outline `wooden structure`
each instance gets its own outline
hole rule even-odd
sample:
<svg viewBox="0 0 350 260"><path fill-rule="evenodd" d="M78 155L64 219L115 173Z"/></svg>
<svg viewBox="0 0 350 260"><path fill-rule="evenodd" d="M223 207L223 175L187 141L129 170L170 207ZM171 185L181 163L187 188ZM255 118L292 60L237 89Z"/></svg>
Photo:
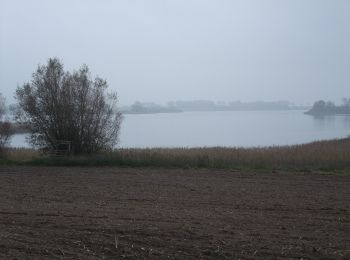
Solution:
<svg viewBox="0 0 350 260"><path fill-rule="evenodd" d="M52 157L62 157L70 155L71 151L71 143L70 141L62 140L54 140L53 145L53 147L48 150L48 155Z"/></svg>

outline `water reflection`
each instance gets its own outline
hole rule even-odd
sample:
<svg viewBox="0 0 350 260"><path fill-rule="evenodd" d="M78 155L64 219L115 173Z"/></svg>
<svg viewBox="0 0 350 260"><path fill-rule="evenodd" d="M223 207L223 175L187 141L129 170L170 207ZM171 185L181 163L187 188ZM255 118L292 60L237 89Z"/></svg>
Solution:
<svg viewBox="0 0 350 260"><path fill-rule="evenodd" d="M11 147L24 148L30 148L30 145L28 141L27 142L28 134L16 134L12 136L11 137L10 141L10 145Z"/></svg>
<svg viewBox="0 0 350 260"><path fill-rule="evenodd" d="M346 115L348 116L344 116L343 124L344 128L350 129L350 115Z"/></svg>
<svg viewBox="0 0 350 260"><path fill-rule="evenodd" d="M327 116L319 115L315 116L313 115L312 117L314 121L316 128L321 129L319 130L330 128L334 128L335 126L335 116Z"/></svg>
<svg viewBox="0 0 350 260"><path fill-rule="evenodd" d="M350 115L312 115L308 115L313 118L316 128L320 129L320 130L340 127L341 128L350 129Z"/></svg>

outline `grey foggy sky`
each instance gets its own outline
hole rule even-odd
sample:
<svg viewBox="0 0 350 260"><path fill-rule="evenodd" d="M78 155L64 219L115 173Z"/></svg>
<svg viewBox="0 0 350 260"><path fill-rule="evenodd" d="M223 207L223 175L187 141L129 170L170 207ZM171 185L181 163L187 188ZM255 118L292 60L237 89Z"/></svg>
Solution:
<svg viewBox="0 0 350 260"><path fill-rule="evenodd" d="M77 68L84 63L90 67L92 74L107 79L109 86L118 92L121 105L130 104L136 100L162 102L173 100L208 99L216 101L240 100L244 101L263 100L289 100L298 104L310 103L319 99L339 101L344 97L350 97L350 0L177 0L149 0L145 1L127 0L62 0L58 1L36 0L0 0L0 90L11 103L17 85L29 81L38 64L44 64L49 57L59 57L69 70Z"/></svg>

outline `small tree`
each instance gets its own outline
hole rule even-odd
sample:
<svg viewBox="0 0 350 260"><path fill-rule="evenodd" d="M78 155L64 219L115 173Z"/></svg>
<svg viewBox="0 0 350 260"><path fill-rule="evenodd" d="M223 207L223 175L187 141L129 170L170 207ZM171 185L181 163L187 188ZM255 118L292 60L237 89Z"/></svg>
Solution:
<svg viewBox="0 0 350 260"><path fill-rule="evenodd" d="M5 99L0 92L0 155L3 155L4 153L4 149L8 143L12 132L11 129L11 124L7 121L5 119L6 108Z"/></svg>
<svg viewBox="0 0 350 260"><path fill-rule="evenodd" d="M71 73L64 71L63 64L56 58L48 60L47 65L39 66L37 70L33 75L31 82L17 88L16 94L20 109L18 115L19 120L28 126L31 133L30 139L32 144L38 146L42 146L55 147L56 140L70 141L72 150L75 154L84 153L93 153L101 150L112 149L117 144L122 116L117 109L117 95L115 92L111 93L106 93L108 86L106 81L98 77L92 80L88 67L84 65L77 71Z"/></svg>

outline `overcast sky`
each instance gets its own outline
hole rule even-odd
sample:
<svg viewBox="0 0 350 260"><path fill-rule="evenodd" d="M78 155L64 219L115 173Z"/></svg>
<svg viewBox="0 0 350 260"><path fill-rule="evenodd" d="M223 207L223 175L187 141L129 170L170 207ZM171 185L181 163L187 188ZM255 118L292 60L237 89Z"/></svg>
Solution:
<svg viewBox="0 0 350 260"><path fill-rule="evenodd" d="M307 104L319 99L340 101L342 97L350 97L350 0L177 0L61 0L57 1L39 0L0 0L0 90L11 103L17 85L29 81L38 64L44 64L49 57L59 57L69 71L86 63L94 74L106 79L112 89L117 90L122 105L130 104L136 100L162 102L174 100L210 99L216 101L289 100L298 104Z"/></svg>

